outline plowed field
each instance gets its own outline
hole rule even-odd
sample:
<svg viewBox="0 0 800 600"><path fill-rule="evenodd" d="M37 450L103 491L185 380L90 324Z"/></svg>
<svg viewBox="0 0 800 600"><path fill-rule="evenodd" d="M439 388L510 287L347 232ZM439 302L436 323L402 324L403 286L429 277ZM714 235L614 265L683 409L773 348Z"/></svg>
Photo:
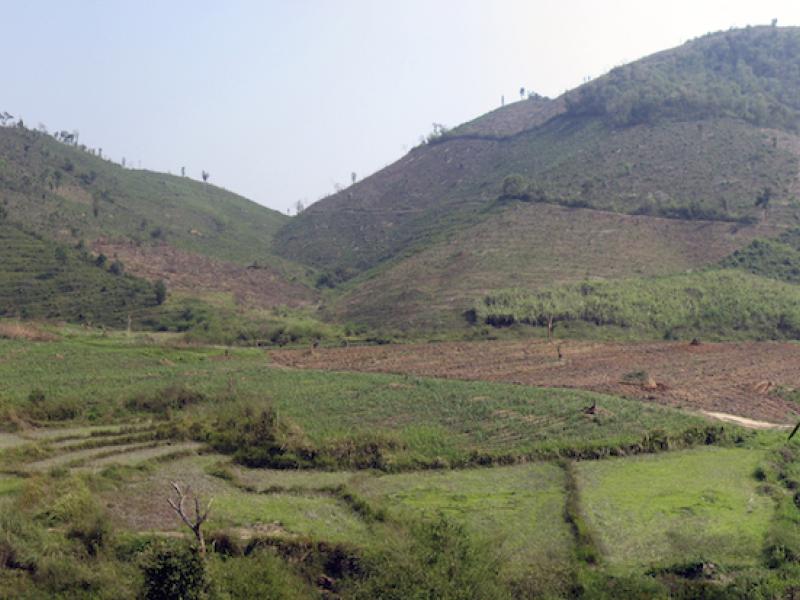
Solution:
<svg viewBox="0 0 800 600"><path fill-rule="evenodd" d="M274 362L284 366L300 368L396 373L445 378L507 382L544 387L577 388L603 392L687 409L717 411L780 423L792 422L800 412L800 405L789 400L785 392L800 388L800 344L771 342L705 343L694 345L684 342L610 343L568 341L550 345L539 340L514 342L461 342L306 350L281 350L270 353Z"/></svg>

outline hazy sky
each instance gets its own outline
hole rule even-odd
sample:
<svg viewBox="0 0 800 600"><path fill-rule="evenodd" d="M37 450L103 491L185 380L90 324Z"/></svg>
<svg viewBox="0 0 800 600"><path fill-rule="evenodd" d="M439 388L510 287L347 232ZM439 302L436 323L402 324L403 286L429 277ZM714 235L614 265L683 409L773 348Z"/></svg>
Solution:
<svg viewBox="0 0 800 600"><path fill-rule="evenodd" d="M453 126L499 106L501 94L513 101L522 86L553 97L612 67L712 31L779 19L779 25L800 25L800 3L795 0L669 0L597 0L272 0L157 0L0 0L2 75L1 109L23 117L30 127L42 122L51 129L79 129L81 142L134 166L177 173L182 165L197 179L202 168L210 171L212 181L282 212L301 199L307 204L332 191L335 183L347 183L353 170L360 178L401 157L435 122Z"/></svg>

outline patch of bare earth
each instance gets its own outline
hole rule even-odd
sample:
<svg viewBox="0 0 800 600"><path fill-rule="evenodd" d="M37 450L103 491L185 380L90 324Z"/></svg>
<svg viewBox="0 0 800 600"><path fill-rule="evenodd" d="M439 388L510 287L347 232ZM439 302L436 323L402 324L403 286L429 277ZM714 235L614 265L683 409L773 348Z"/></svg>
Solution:
<svg viewBox="0 0 800 600"><path fill-rule="evenodd" d="M578 388L643 400L680 408L726 413L779 424L794 422L800 412L800 407L775 393L781 388L800 389L800 344L771 342L703 343L695 346L685 342L648 342L632 343L569 341L560 342L562 360L557 357L557 345L537 340L510 342L458 342L321 349L312 354L296 350L279 350L271 353L272 360L279 365L301 368L397 373L446 378L514 383L543 387ZM630 379L633 373L639 374L640 381Z"/></svg>
<svg viewBox="0 0 800 600"><path fill-rule="evenodd" d="M99 239L93 243L93 251L121 260L130 273L152 281L163 279L170 289L195 293L200 292L231 293L239 305L256 308L271 308L277 306L297 307L313 303L316 298L315 292L301 284L288 281L278 270L268 266L246 267L232 263L218 260L176 248L166 243L151 245L138 245L134 242Z"/></svg>

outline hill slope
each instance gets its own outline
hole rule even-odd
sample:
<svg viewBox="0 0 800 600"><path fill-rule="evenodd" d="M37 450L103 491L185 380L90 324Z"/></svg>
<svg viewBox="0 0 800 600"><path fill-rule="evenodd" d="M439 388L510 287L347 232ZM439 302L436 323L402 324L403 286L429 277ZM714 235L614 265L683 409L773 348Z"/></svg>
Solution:
<svg viewBox="0 0 800 600"><path fill-rule="evenodd" d="M575 209L545 204L517 203L493 214L483 221L404 259L391 262L353 280L328 309L335 318L395 329L448 329L465 324L462 314L489 291L510 286L536 288L554 283L578 281L587 278L616 278L667 274L694 268L720 260L755 237L773 235L778 229L768 223L744 227L732 223L693 221L625 215L589 209Z"/></svg>
<svg viewBox="0 0 800 600"><path fill-rule="evenodd" d="M143 280L109 271L109 265L99 265L87 254L36 236L0 219L0 316L58 319L124 327L128 315L158 305L155 288Z"/></svg>
<svg viewBox="0 0 800 600"><path fill-rule="evenodd" d="M151 280L164 279L170 287L190 293L221 290L249 297L258 307L307 304L315 299L315 292L304 285L305 269L275 256L271 251L272 238L288 217L223 189L186 178L148 171L125 169L82 147L61 142L44 133L16 126L0 128L0 205L12 220L37 233L73 245L83 239L92 250L122 260L131 272Z"/></svg>
<svg viewBox="0 0 800 600"><path fill-rule="evenodd" d="M538 201L622 212L685 218L699 217L753 222L765 217L753 204L769 186L770 218L781 222L795 215L800 188L797 180L800 139L796 134L795 76L784 73L800 71L800 30L779 28L753 28L708 36L613 72L557 100L527 100L499 109L420 146L392 165L341 192L318 202L284 227L275 238L275 252L323 268L351 274L428 245L444 232L479 223L503 194L504 180L515 173L522 176ZM631 106L626 118L618 116L623 99ZM718 91L727 93L717 105L710 101Z"/></svg>
<svg viewBox="0 0 800 600"><path fill-rule="evenodd" d="M289 218L218 187L201 183L188 178L147 171L126 169L74 146L59 142L49 135L18 127L0 128L0 193L11 218L56 237L91 240L103 236L122 236L147 241L152 239L169 241L173 245L216 258L247 263L269 256L269 244L274 234Z"/></svg>

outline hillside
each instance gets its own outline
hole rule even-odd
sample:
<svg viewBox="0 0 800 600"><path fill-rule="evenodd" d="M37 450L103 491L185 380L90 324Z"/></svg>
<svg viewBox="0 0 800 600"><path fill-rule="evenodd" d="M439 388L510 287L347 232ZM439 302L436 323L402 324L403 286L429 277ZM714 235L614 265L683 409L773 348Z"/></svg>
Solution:
<svg viewBox="0 0 800 600"><path fill-rule="evenodd" d="M555 204L685 220L706 219L747 224L766 220L776 225L793 221L800 212L798 179L800 140L795 132L796 86L794 71L800 72L800 31L793 28L754 28L710 35L614 71L556 100L536 98L505 106L429 141L381 171L312 206L278 232L273 246L277 253L347 277L420 250L490 218L511 199L503 188L510 176L519 175L524 184L521 199L536 203L545 220L548 214L540 205ZM733 98L701 110L701 99L716 97L720 88ZM628 119L615 112L620 103L635 97ZM645 112L648 90L664 101ZM768 211L754 206L766 194Z"/></svg>
<svg viewBox="0 0 800 600"><path fill-rule="evenodd" d="M8 215L8 219L44 236L72 245L82 240L89 249L124 262L130 272L151 280L164 279L171 289L190 293L223 291L246 300L246 304L261 307L307 304L314 301L315 293L305 285L306 269L271 254L271 239L288 217L216 186L173 175L123 168L82 147L56 140L52 135L15 126L0 128L0 204Z"/></svg>
<svg viewBox="0 0 800 600"><path fill-rule="evenodd" d="M327 309L336 319L363 322L373 326L394 329L450 329L464 325L463 313L490 291L510 286L535 288L559 282L573 282L588 278L618 278L667 274L694 268L721 260L754 238L774 235L779 229L769 223L743 227L733 223L683 220L624 215L589 209L569 208L546 204L515 203L505 209L496 211L483 221L406 258L391 262L349 282Z"/></svg>
<svg viewBox="0 0 800 600"><path fill-rule="evenodd" d="M110 270L111 264L99 264L87 253L46 240L0 219L0 316L57 319L122 327L126 325L128 315L158 305L155 288L146 281Z"/></svg>

